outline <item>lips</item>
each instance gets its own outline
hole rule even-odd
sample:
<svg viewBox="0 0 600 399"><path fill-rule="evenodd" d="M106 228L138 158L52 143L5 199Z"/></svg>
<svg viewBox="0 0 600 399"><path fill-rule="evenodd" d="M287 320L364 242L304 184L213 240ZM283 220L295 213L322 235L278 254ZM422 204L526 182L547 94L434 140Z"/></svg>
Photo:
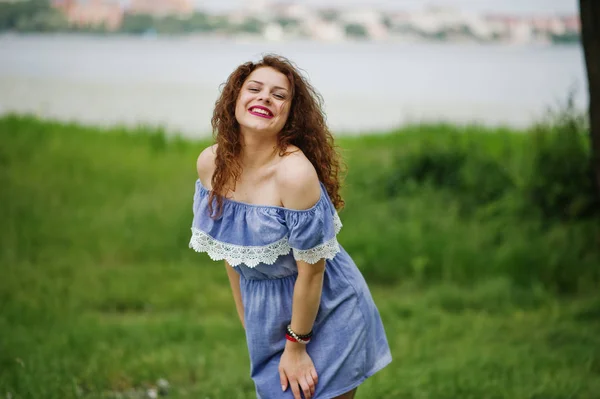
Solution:
<svg viewBox="0 0 600 399"><path fill-rule="evenodd" d="M268 108L261 106L253 106L248 109L248 112L252 114L253 115L264 118L269 119L273 118L273 114Z"/></svg>

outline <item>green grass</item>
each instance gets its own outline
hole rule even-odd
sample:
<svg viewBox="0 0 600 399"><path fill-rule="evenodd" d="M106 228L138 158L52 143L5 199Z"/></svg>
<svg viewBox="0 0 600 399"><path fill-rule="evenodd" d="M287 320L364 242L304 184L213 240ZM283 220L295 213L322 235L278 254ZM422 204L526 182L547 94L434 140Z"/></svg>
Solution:
<svg viewBox="0 0 600 399"><path fill-rule="evenodd" d="M254 398L243 330L239 324L223 266L187 248L197 153L209 143L170 138L158 129L99 129L37 120L29 117L6 116L0 119L0 397L25 398L126 398L155 386L159 377L169 381L172 398ZM557 220L540 217L535 208L517 201L529 175L530 149L527 136L506 130L438 125L409 127L389 134L339 140L350 169L343 194L348 203L341 215L344 226L339 238L366 276L383 318L394 358L393 363L360 386L359 398L529 398L533 399L596 398L600 396L600 300L598 278L600 260L598 218ZM412 183L392 194L388 188L404 170L398 162L434 145L449 149L456 144L470 149L469 162L477 156L499 162L512 183L500 199L483 203L470 187Z"/></svg>

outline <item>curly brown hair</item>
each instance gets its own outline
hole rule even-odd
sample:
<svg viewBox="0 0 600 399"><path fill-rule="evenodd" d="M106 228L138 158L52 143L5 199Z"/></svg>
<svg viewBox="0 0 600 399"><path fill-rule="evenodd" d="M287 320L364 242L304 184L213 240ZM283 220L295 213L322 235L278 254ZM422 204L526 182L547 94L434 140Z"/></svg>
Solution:
<svg viewBox="0 0 600 399"><path fill-rule="evenodd" d="M326 119L322 110L323 100L321 96L300 73L298 68L289 60L282 56L269 54L256 63L247 62L239 66L228 78L224 84L220 96L216 102L211 122L214 138L217 144L215 168L212 178L212 188L209 200L209 212L213 214L212 203L216 199L217 204L216 215L221 215L225 188L228 183L235 185L241 174L242 169L240 161L242 146L240 135L240 127L235 116L236 101L244 82L253 71L262 67L270 67L282 73L288 78L291 88L291 104L287 121L277 137L277 149L282 157L290 144L299 148L310 161L316 170L319 179L325 186L331 200L337 209L341 209L344 205L340 192L342 166L333 137L326 124Z"/></svg>

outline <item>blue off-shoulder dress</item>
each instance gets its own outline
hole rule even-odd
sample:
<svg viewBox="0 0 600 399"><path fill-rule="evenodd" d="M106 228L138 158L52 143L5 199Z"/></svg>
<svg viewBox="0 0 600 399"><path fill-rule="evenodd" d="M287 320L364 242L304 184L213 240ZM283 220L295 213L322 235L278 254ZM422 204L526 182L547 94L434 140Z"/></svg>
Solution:
<svg viewBox="0 0 600 399"><path fill-rule="evenodd" d="M214 260L226 260L240 275L240 287L243 304L247 343L251 365L251 376L255 384L257 397L261 399L294 398L290 388L282 393L278 367L285 345L285 332L292 315L292 301L297 272L296 259L313 264L322 258L326 259L321 301L313 328L314 334L307 348L319 377L315 392L314 399L333 398L353 389L390 362L391 354L380 317L364 278L349 255L339 244L336 238L342 224L323 184L319 201L308 210L293 210L282 207L256 205L225 199L221 216L215 220L209 216L208 205L209 192L197 179L193 203L192 235L189 246L199 252L205 252Z"/></svg>

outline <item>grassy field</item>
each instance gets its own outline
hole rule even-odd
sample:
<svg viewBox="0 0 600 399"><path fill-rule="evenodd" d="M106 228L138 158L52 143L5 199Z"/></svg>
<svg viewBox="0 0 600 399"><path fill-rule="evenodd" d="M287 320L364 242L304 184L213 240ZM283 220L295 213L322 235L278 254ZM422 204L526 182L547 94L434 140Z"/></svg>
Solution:
<svg viewBox="0 0 600 399"><path fill-rule="evenodd" d="M344 193L347 205L341 216L344 226L339 238L366 276L383 319L394 358L392 364L360 386L358 398L506 398L555 399L600 397L600 218L586 213L586 200L561 202L559 207L535 197L535 161L529 136L506 130L438 125L409 127L390 134L341 139L339 143L349 167ZM169 382L168 398L230 399L254 397L243 331L237 318L223 266L188 249L196 156L207 143L187 141L150 128L106 130L11 116L0 119L0 398L142 398L163 379ZM568 177L575 176L572 163L563 163ZM568 210L570 215L551 215L551 209Z"/></svg>

